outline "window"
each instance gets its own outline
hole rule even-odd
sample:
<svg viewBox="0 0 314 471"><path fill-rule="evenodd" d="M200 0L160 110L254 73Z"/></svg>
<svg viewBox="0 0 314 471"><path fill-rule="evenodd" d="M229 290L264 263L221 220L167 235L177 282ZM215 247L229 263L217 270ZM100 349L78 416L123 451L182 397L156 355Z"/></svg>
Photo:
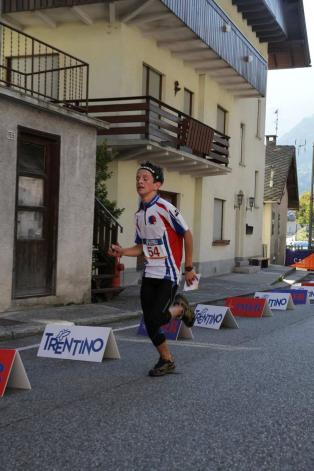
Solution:
<svg viewBox="0 0 314 471"><path fill-rule="evenodd" d="M274 235L275 229L275 214L274 210L272 210L272 214L271 227L271 235Z"/></svg>
<svg viewBox="0 0 314 471"><path fill-rule="evenodd" d="M161 74L147 65L143 65L143 93L147 96L151 96L161 101L162 97L162 74Z"/></svg>
<svg viewBox="0 0 314 471"><path fill-rule="evenodd" d="M218 105L217 108L217 123L216 127L217 131L222 132L220 133L226 134L226 127L227 111Z"/></svg>
<svg viewBox="0 0 314 471"><path fill-rule="evenodd" d="M193 106L193 93L187 89L184 89L184 103L183 112L188 115L192 116Z"/></svg>
<svg viewBox="0 0 314 471"><path fill-rule="evenodd" d="M246 124L242 123L240 125L240 159L239 164L243 166L245 165L245 125Z"/></svg>
<svg viewBox="0 0 314 471"><path fill-rule="evenodd" d="M223 228L224 204L224 200L214 198L214 214L213 235L213 240L216 241L222 241L223 239Z"/></svg>
<svg viewBox="0 0 314 471"><path fill-rule="evenodd" d="M257 115L256 132L256 136L258 139L262 139L261 128L261 99L258 99L257 102Z"/></svg>
<svg viewBox="0 0 314 471"><path fill-rule="evenodd" d="M259 172L257 171L255 171L254 180L254 207L257 208L258 208L258 199L259 193L258 188Z"/></svg>

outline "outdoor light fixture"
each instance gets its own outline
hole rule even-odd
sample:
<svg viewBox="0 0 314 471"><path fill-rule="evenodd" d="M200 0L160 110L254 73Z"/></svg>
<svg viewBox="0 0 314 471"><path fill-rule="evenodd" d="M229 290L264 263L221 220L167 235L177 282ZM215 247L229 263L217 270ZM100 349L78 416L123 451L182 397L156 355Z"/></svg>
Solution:
<svg viewBox="0 0 314 471"><path fill-rule="evenodd" d="M234 206L234 208L238 208L238 210L241 206L243 201L244 194L241 189L238 194L236 196L236 200Z"/></svg>
<svg viewBox="0 0 314 471"><path fill-rule="evenodd" d="M253 56L249 54L250 55L248 55L244 57L245 62L249 63L253 62Z"/></svg>
<svg viewBox="0 0 314 471"><path fill-rule="evenodd" d="M231 33L231 25L227 23L225 24L224 24L222 28L223 32L229 33L230 31Z"/></svg>
<svg viewBox="0 0 314 471"><path fill-rule="evenodd" d="M175 81L174 84L174 90L175 96L181 89L181 87L179 85L179 81Z"/></svg>
<svg viewBox="0 0 314 471"><path fill-rule="evenodd" d="M252 211L253 206L254 208L255 199L254 197L250 197L247 199L247 203L246 210L250 209Z"/></svg>

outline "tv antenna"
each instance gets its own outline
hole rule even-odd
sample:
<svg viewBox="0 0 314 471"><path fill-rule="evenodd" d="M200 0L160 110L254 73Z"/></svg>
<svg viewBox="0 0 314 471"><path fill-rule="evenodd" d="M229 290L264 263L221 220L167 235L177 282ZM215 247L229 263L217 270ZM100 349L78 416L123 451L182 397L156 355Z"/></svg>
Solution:
<svg viewBox="0 0 314 471"><path fill-rule="evenodd" d="M297 140L295 140L295 146L297 149L297 155L301 154L300 153L301 148L303 148L304 153L306 150L306 139L305 139L303 144L297 144Z"/></svg>
<svg viewBox="0 0 314 471"><path fill-rule="evenodd" d="M279 109L277 108L274 112L275 116L276 114L275 121L275 135L278 136L278 132L279 116Z"/></svg>

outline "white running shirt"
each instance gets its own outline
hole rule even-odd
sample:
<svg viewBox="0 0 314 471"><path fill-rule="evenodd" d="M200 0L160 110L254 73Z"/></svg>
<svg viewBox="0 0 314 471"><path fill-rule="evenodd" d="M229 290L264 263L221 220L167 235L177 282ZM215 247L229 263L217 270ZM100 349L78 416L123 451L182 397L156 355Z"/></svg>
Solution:
<svg viewBox="0 0 314 471"><path fill-rule="evenodd" d="M188 226L177 208L167 201L156 195L149 203L141 203L139 209L135 215L136 232L135 239L135 244L142 244L145 258L145 262L144 277L150 278L167 279L179 284L180 278L180 270L182 258L183 246L183 235L188 230Z"/></svg>

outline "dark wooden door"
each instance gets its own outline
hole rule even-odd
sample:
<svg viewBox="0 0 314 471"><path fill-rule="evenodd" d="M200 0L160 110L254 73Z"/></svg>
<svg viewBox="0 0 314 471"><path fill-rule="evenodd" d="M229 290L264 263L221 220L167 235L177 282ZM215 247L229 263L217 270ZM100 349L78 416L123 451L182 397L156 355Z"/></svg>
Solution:
<svg viewBox="0 0 314 471"><path fill-rule="evenodd" d="M59 138L54 136L39 134L31 131L20 129L18 143L17 180L16 207L15 242L13 284L13 297L18 298L32 296L55 294L56 249L57 241L58 208L59 190Z"/></svg>
<svg viewBox="0 0 314 471"><path fill-rule="evenodd" d="M178 194L176 193L165 191L159 190L159 192L158 192L161 198L162 198L174 205L176 208L177 206L177 198Z"/></svg>

